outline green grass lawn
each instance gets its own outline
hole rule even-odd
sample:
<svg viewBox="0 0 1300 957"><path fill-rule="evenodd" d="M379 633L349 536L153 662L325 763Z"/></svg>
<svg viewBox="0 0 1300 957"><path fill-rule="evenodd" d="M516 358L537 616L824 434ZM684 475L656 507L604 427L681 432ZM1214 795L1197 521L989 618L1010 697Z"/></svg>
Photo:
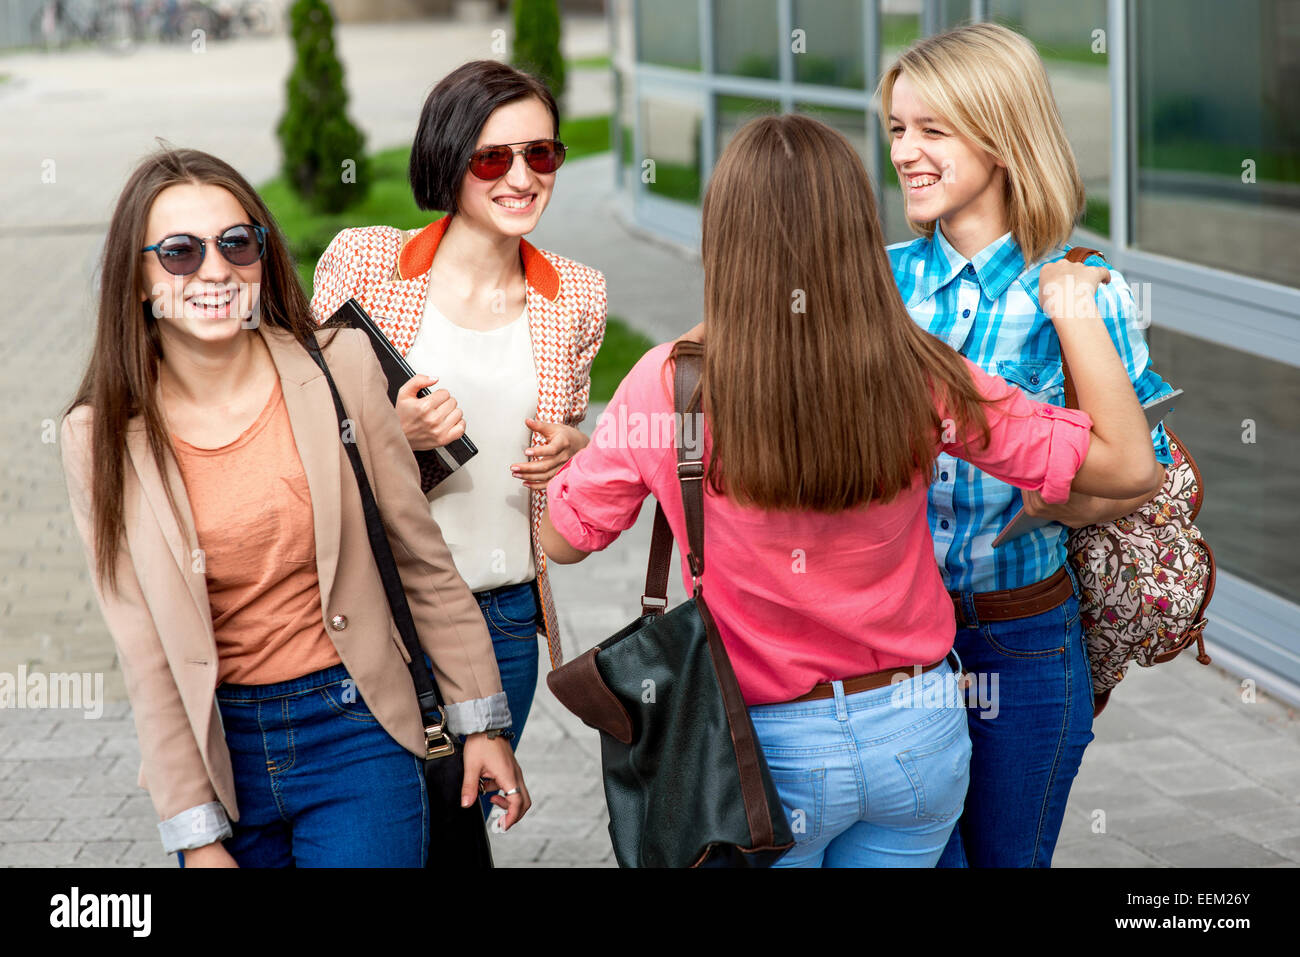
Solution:
<svg viewBox="0 0 1300 957"><path fill-rule="evenodd" d="M371 188L364 202L340 214L322 214L312 211L296 196L281 176L262 184L260 192L287 238L304 288L310 295L317 260L334 236L343 229L361 225L385 224L404 229L423 227L442 214L419 210L412 198L407 177L409 146L380 151L370 156ZM633 364L655 343L630 328L622 319L610 316L605 337L593 365L591 401L606 402ZM566 159L577 159L609 150L610 141L609 116L595 116L561 121L560 137L567 147Z"/></svg>
<svg viewBox="0 0 1300 957"><path fill-rule="evenodd" d="M657 344L639 332L629 327L625 321L616 316L609 316L603 341L593 363L591 374L591 402L608 402L616 388L634 364L651 348Z"/></svg>
<svg viewBox="0 0 1300 957"><path fill-rule="evenodd" d="M607 55L586 57L568 60L566 62L566 67L571 70L594 70L609 69L611 66L611 58Z"/></svg>

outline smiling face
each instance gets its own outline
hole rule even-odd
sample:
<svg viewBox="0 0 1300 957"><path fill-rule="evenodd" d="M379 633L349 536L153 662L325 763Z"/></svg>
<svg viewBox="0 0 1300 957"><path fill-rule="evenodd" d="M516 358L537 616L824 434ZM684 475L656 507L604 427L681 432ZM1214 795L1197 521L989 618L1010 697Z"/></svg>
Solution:
<svg viewBox="0 0 1300 957"><path fill-rule="evenodd" d="M919 223L930 223L939 220L947 227L956 226L961 220L976 217L1003 217L1005 166L1001 161L966 137L955 132L954 127L921 99L906 74L900 74L893 85L889 121L891 144L890 156L903 188L909 220Z"/></svg>
<svg viewBox="0 0 1300 957"><path fill-rule="evenodd" d="M553 189L555 173L541 174L529 168L521 154L516 154L507 173L497 180L480 180L466 169L457 202L457 214L488 231L507 236L521 237L536 227ZM554 138L557 134L550 111L538 98L528 97L502 105L493 111L477 137L474 149L503 144L522 144L529 141Z"/></svg>
<svg viewBox="0 0 1300 957"><path fill-rule="evenodd" d="M166 272L154 251L143 253L141 300L151 303L164 339L177 337L194 342L212 343L226 341L237 335L257 304L263 270L261 259L248 266L233 266L222 254L213 238L231 226L252 221L237 199L225 188L209 184L181 183L160 191L149 212L143 248L176 234L188 234L205 239L206 251L198 271L183 277Z"/></svg>

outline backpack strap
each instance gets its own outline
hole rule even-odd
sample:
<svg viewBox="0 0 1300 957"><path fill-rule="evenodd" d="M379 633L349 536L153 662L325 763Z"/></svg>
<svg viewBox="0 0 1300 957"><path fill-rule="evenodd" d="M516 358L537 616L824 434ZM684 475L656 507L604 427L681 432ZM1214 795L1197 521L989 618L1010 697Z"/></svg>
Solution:
<svg viewBox="0 0 1300 957"><path fill-rule="evenodd" d="M1063 354L1062 355L1062 367L1064 375L1064 383L1065 393L1064 397L1065 407L1077 410L1079 409L1077 394L1070 370ZM1068 250L1064 258L1068 261L1076 263L1082 263L1090 256L1095 255L1105 260L1104 255L1098 250L1086 247L1076 246Z"/></svg>

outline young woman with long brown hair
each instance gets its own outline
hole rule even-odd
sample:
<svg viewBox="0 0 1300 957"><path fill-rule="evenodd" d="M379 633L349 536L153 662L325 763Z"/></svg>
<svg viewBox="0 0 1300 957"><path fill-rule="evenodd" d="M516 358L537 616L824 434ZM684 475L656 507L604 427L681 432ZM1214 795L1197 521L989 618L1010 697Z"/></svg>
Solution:
<svg viewBox="0 0 1300 957"><path fill-rule="evenodd" d="M1057 320L1070 361L1080 370L1080 412L1034 403L915 325L899 297L886 256L870 183L855 150L841 134L812 119L796 115L754 119L735 136L713 171L703 208L704 321L687 335L703 342L704 453L706 462L704 587L798 842L783 866L931 866L937 861L963 805L970 747L963 700L949 658L956 623L934 559L926 514L926 492L936 454L947 450L1053 502L1075 489L1097 494L1130 495L1151 483L1155 467L1142 413L1105 330L1083 304L1073 316L1062 298ZM686 533L673 452L670 343L647 352L620 385L592 439L550 483L542 535L554 561L577 562L632 524L647 493L661 501L678 542ZM1065 263L1044 278L1089 288L1105 279L1105 270ZM640 442L604 426L638 414L663 430Z"/></svg>
<svg viewBox="0 0 1300 957"><path fill-rule="evenodd" d="M439 837L429 833L423 770L425 734L411 678L369 545L358 487L346 456L326 379L309 354L317 330L278 227L254 189L229 164L199 151L165 149L142 161L118 199L105 242L97 329L87 372L62 426L62 451L74 518L86 550L96 593L118 652L141 744L141 778L158 810L164 851L182 853L182 866L422 866ZM505 740L487 733L510 723L486 628L428 512L414 461L388 398L383 374L363 334L350 330L327 338L321 347L352 423L346 441L356 441L387 529L416 625L444 697L449 729L466 734L464 804L473 802L481 777L496 781L509 826L529 807L521 773Z"/></svg>

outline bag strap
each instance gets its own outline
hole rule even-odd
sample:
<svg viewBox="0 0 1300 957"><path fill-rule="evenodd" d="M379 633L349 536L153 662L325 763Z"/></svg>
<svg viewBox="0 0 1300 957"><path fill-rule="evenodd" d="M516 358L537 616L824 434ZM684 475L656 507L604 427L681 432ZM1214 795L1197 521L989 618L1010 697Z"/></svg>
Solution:
<svg viewBox="0 0 1300 957"><path fill-rule="evenodd" d="M675 362L674 389L674 407L678 424L675 444L677 449L679 480L682 490L689 548L688 561L696 583L703 570L703 456L702 443L694 450L685 449L683 430L686 416L697 412L701 397L698 393L702 369L703 347L692 340L678 340L670 356ZM672 533L662 506L657 504L655 515L645 588L641 601L643 615L656 614L666 610L673 541ZM694 435L702 439L702 429L696 429ZM692 476L698 472L699 482L685 475Z"/></svg>
<svg viewBox="0 0 1300 957"><path fill-rule="evenodd" d="M693 596L705 628L714 670L722 696L737 762L742 795L753 848L771 848L776 842L772 816L763 782L763 760L737 679L714 619L704 599L700 578L704 571L704 492L703 427L696 428L693 434L698 439L689 450L683 440L686 416L701 414L702 396L700 386L703 363L703 345L692 340L678 340L670 354L675 361L674 388L674 408L677 427L676 441L677 473L683 501L688 543L687 561L693 580ZM671 533L664 518L662 525L667 537L667 547L671 549ZM660 528L661 508L656 515L656 533ZM652 542L651 571L655 569L654 547Z"/></svg>
<svg viewBox="0 0 1300 957"><path fill-rule="evenodd" d="M1064 375L1064 384L1065 392L1064 399L1066 408L1079 409L1077 394L1070 370L1063 354L1062 355L1062 367ZM1064 257L1068 262L1083 263L1089 256L1096 255L1104 260L1104 255L1098 250L1086 247L1075 246L1068 251Z"/></svg>
<svg viewBox="0 0 1300 957"><path fill-rule="evenodd" d="M362 462L351 422L348 418L339 393L314 335L306 345L307 350L326 378L338 419L341 440L355 475L364 514L370 546L382 580L391 614L409 656L408 666L415 688L426 736L426 758L432 758L454 754L454 743L445 730L444 708L436 684L424 662L424 653L419 643L414 622L376 501Z"/></svg>
<svg viewBox="0 0 1300 957"><path fill-rule="evenodd" d="M686 416L700 414L700 384L703 360L703 345L691 340L678 340L671 353L676 362L674 381L674 404L676 427L677 474L682 493L689 551L687 557L693 581L693 595L698 596L701 590L700 579L704 570L704 525L703 502L704 469L702 441L696 441L693 448L688 449L684 440ZM699 427L693 431L697 439L702 439L703 430Z"/></svg>

